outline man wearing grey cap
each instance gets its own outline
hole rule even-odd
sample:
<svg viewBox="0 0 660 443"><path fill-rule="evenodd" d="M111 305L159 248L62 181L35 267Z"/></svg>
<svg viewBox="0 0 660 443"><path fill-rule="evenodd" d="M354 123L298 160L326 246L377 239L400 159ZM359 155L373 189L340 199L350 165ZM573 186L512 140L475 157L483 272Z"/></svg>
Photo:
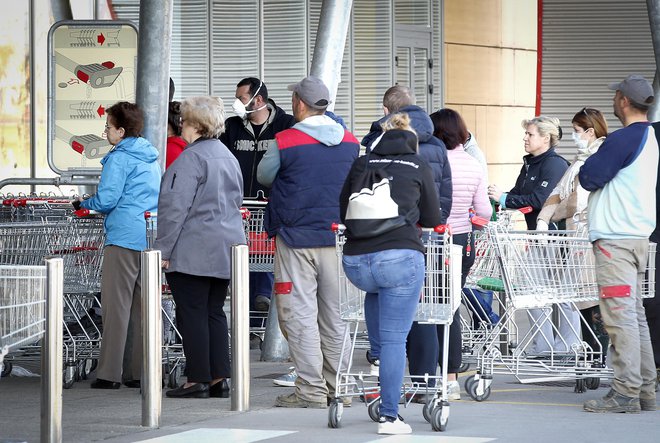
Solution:
<svg viewBox="0 0 660 443"><path fill-rule="evenodd" d="M257 168L257 179L263 185L271 188L270 199L266 209L264 224L269 236L276 238L274 295L281 329L287 339L291 356L297 375L294 393L277 396L276 406L299 408L325 408L329 398L334 397L337 371L346 324L340 318L338 280L339 266L335 251L335 235L330 229L332 223L339 221L339 195L347 175L359 152L359 144L355 136L324 114L330 102L329 90L318 77L310 76L287 88L292 91L292 106L296 124L291 128L278 133ZM349 361L342 362L344 369Z"/></svg>
<svg viewBox="0 0 660 443"><path fill-rule="evenodd" d="M641 296L641 290L646 268L648 252L648 239L656 224L656 203L655 194L659 154L654 129L647 120L647 112L654 99L653 89L647 80L639 75L630 75L621 82L610 84L609 88L616 91L613 103L614 113L624 126L608 136L598 151L586 160L579 173L580 185L591 193L588 202L589 237L593 244L602 318L612 343L607 363L613 368L614 376L611 389L605 398L586 401L583 408L590 412L623 412L656 411L655 379L656 373L651 343Z"/></svg>

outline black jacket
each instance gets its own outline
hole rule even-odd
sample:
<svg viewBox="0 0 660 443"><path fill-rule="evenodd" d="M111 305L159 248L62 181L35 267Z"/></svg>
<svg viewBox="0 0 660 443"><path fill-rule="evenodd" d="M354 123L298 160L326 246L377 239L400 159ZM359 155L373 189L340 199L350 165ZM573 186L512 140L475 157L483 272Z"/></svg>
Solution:
<svg viewBox="0 0 660 443"><path fill-rule="evenodd" d="M412 132L403 130L390 130L385 133L369 155L360 157L353 163L340 195L340 217L344 223L353 180L357 179L367 166L367 160L373 165L384 168L384 159L393 161L386 169L390 177L392 198L398 205L400 214L406 218L407 224L379 236L365 239L351 239L349 232L342 252L346 255L358 255L390 249L410 249L424 251L424 246L420 239L420 231L417 224L426 227L434 227L441 223L441 214L430 165L416 153L417 138Z"/></svg>
<svg viewBox="0 0 660 443"><path fill-rule="evenodd" d="M269 118L264 124L258 137L255 137L250 121L236 116L228 118L225 122L225 132L220 136L220 140L225 144L238 160L240 165L243 178L243 191L246 198L257 197L258 191L263 191L264 197L268 197L269 189L259 184L256 178L257 166L270 145L274 142L275 134L294 125L295 121L294 117L287 114L269 98L268 107L271 112Z"/></svg>
<svg viewBox="0 0 660 443"><path fill-rule="evenodd" d="M431 165L435 184L438 195L442 217L441 224L445 223L451 212L452 200L452 190L451 169L447 157L447 150L444 143L433 135L434 129L433 122L423 109L418 106L412 105L401 108L398 112L407 113L411 120L410 124L417 134L419 139L419 155ZM382 132L381 124L391 116L388 115L372 123L369 134L364 137L361 144L366 147L368 152L371 145Z"/></svg>
<svg viewBox="0 0 660 443"><path fill-rule="evenodd" d="M505 202L506 208L516 209L528 206L532 207L533 211L525 215L527 226L530 230L536 229L536 219L543 205L567 169L569 164L566 160L557 154L553 147L544 153L537 156L527 155L523 157L524 163L515 185L507 195Z"/></svg>

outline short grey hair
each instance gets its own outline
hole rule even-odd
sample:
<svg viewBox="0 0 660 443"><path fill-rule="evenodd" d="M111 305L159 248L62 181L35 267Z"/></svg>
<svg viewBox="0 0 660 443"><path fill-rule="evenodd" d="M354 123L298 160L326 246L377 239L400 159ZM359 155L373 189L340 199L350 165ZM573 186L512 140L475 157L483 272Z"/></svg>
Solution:
<svg viewBox="0 0 660 443"><path fill-rule="evenodd" d="M211 138L217 137L225 132L225 113L223 100L219 97L203 96L196 96L185 99L181 104L181 117L190 125L194 126L198 132L202 137Z"/></svg>
<svg viewBox="0 0 660 443"><path fill-rule="evenodd" d="M395 113L404 107L414 105L416 104L415 96L411 89L402 85L396 85L389 88L385 93L383 99L383 106L387 107L388 111L391 113Z"/></svg>

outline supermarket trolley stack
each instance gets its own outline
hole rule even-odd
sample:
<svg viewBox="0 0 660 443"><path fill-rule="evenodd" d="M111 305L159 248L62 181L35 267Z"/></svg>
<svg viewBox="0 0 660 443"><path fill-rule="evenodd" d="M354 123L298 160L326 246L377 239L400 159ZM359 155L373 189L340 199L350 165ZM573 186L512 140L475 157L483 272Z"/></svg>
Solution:
<svg viewBox="0 0 660 443"><path fill-rule="evenodd" d="M36 344L43 336L45 329L46 303L46 266L0 265L0 372L5 373L3 360L8 353L13 353L24 347Z"/></svg>
<svg viewBox="0 0 660 443"><path fill-rule="evenodd" d="M494 374L512 374L522 383L540 382L564 379L576 380L576 392L583 392L586 388L597 389L602 378L612 378L612 370L603 365L604 349L594 349L584 341L570 344L564 351L550 351L539 354L532 351L534 339L559 340L568 344L550 318L551 306L560 303L574 304L578 302L598 300L599 294L596 279L592 246L584 229L573 231L511 231L495 225L491 232L499 259L506 298L502 319L487 333L485 346L477 352L477 373L466 380L465 387L469 395L477 401L483 401L490 396L490 386ZM532 322L530 329L524 334L518 332L516 324L516 314L531 309L545 309L547 314ZM646 279L641 297L652 297L654 292L655 253L656 245L650 243ZM554 337L545 337L540 328L544 322L551 323ZM502 336L509 337L508 347L503 351L500 345Z"/></svg>
<svg viewBox="0 0 660 443"><path fill-rule="evenodd" d="M428 232L423 236L426 249L426 267L425 280L415 318L420 323L444 325L443 360L441 377L434 374L415 375L406 378L401 388L401 396L406 406L411 402L415 394L425 393L428 400L423 409L423 417L432 424L433 431L445 431L449 417L449 403L447 397L447 369L449 329L455 311L460 305L461 260L462 248L451 243L451 235L441 227L436 228L436 232ZM339 262L339 290L341 318L349 324L343 342L339 362L345 361L344 356L349 353L348 367L338 367L335 398L330 403L328 413L328 426L334 428L339 427L342 418L344 397L364 397L369 416L374 421L378 422L380 403L378 377L353 368L353 357L358 337L360 323L364 321L364 292L355 287L346 277L341 264L343 247L345 240L343 225L335 225L337 258ZM428 382L433 378L436 382L435 387L430 387Z"/></svg>
<svg viewBox="0 0 660 443"><path fill-rule="evenodd" d="M0 265L31 266L41 265L47 256L62 256L64 264L64 323L63 327L64 359L64 387L71 387L77 378L83 378L92 370L98 355L101 332L99 327L100 317L95 314L94 308L99 306L97 295L99 291L103 241L103 219L99 216L82 217L73 214L70 208L63 212L62 202L50 201L40 198L34 198L21 202L11 203L13 220L25 220L0 223ZM40 358L39 346L27 345L11 353L5 367L5 375L11 372L11 364L16 361L37 362Z"/></svg>
<svg viewBox="0 0 660 443"><path fill-rule="evenodd" d="M161 306L163 329L162 372L164 381L168 387L175 388L179 385L178 381L181 374L183 374L186 360L184 354L181 334L177 327L176 316L176 306L171 292L163 274L162 277ZM157 212L153 211L147 211L144 215L146 224L147 248L152 248L155 242L157 235Z"/></svg>

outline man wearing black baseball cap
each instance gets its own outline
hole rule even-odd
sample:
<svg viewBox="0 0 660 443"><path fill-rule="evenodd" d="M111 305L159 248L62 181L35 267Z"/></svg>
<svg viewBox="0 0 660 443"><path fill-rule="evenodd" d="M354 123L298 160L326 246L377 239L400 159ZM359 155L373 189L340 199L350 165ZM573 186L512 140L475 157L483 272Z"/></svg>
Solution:
<svg viewBox="0 0 660 443"><path fill-rule="evenodd" d="M599 289L601 314L612 345L607 359L614 372L611 391L603 398L584 402L584 410L591 412L623 412L656 411L656 397L655 388L656 372L649 332L641 297L641 292L648 256L649 238L656 225L656 188L659 154L654 129L647 119L647 112L654 99L653 89L648 81L640 75L630 75L620 82L610 84L609 88L616 91L613 103L614 113L624 126L608 136L598 151L586 160L579 173L579 180L583 188L591 192L588 202L589 237L593 244L596 277Z"/></svg>
<svg viewBox="0 0 660 443"><path fill-rule="evenodd" d="M326 408L328 399L334 397L339 358L346 326L340 317L338 292L339 266L335 250L335 234L328 228L339 219L339 195L347 175L359 152L359 144L355 136L324 113L331 102L329 91L320 78L310 76L288 87L292 94L293 113L297 122L292 128L279 132L258 166L257 178L262 185L272 187L265 217L265 227L270 237L276 237L274 294L279 317L280 328L288 341L290 354L298 377L295 382L295 392L277 396L276 406L294 408ZM341 367L349 363L347 353Z"/></svg>

